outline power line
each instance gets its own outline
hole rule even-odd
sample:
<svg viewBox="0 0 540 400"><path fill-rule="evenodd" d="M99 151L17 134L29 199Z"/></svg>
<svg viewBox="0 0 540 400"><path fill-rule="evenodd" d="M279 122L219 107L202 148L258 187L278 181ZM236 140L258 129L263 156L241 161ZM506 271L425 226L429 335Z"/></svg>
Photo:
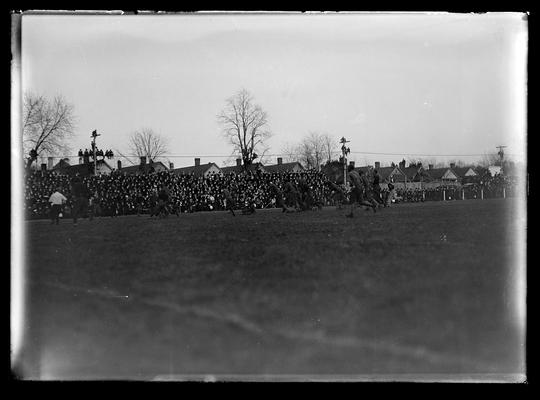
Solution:
<svg viewBox="0 0 540 400"><path fill-rule="evenodd" d="M359 154L380 155L403 156L411 156L434 157L471 157L484 156L487 154L430 154L408 153L389 153L371 152L367 152L351 151L351 154Z"/></svg>
<svg viewBox="0 0 540 400"><path fill-rule="evenodd" d="M412 153L405 153L407 152L397 153L371 152L351 151L350 154L378 155L397 156L407 156L430 157L477 157L489 155L488 153L468 154L434 154ZM193 154L189 155L185 154L165 154L158 157L163 158L233 158L238 156L230 155L199 155ZM264 157L290 156L292 154L284 153L277 153L273 154L265 154ZM78 155L71 155L69 156L49 156L53 158L78 158ZM521 155L516 153L507 153L506 155L512 156ZM123 155L124 158L138 158L138 156L127 156ZM341 153L336 151L331 154L337 155ZM48 156L39 156L44 158Z"/></svg>

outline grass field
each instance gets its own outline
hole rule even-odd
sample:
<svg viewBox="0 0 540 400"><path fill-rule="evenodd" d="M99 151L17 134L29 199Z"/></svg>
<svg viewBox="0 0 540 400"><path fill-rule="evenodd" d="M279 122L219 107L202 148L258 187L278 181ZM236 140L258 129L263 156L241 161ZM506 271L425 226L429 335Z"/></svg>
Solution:
<svg viewBox="0 0 540 400"><path fill-rule="evenodd" d="M26 378L59 379L196 379L210 375L223 379L293 376L297 379L320 377L325 379L423 376L436 378L447 373L482 379L524 372L524 333L516 322L513 253L517 225L512 199L400 204L375 214L358 209L354 219L344 218L345 212L331 208L310 212L283 214L277 209L233 217L223 212L186 214L159 220L135 216L80 221L77 227L63 219L58 227L46 221L27 221L26 317L28 321L20 373Z"/></svg>

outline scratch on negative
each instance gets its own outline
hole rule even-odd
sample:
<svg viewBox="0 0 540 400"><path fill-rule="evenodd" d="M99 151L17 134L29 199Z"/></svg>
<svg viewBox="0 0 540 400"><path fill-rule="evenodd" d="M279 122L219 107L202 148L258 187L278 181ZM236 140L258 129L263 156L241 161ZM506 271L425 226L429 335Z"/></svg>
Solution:
<svg viewBox="0 0 540 400"><path fill-rule="evenodd" d="M331 337L322 331L311 332L292 330L268 330L236 314L219 312L206 308L194 306L183 306L168 302L143 299L135 299L140 303L171 310L178 313L194 315L198 317L213 319L232 324L246 331L259 335L263 333L280 337L291 340L309 341L321 344L340 347L362 348L389 353L397 356L410 357L427 361L432 364L455 364L472 366L489 370L487 365L483 366L480 361L430 350L424 347L404 345L382 340L372 340L355 337ZM70 286L58 283L46 282L46 285L68 291L79 291L90 293L109 298L114 297L121 297L128 298L129 296L120 295L112 290L92 289L74 286Z"/></svg>

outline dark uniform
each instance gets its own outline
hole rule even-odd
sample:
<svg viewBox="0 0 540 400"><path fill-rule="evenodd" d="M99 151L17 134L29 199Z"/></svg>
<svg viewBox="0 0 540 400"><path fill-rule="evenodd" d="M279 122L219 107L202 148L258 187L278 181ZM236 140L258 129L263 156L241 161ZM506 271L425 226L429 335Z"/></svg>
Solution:
<svg viewBox="0 0 540 400"><path fill-rule="evenodd" d="M298 183L298 187L300 196L299 195L300 199L301 209L306 210L311 209L314 202L313 196L311 192L311 189L306 181L302 178L300 178Z"/></svg>
<svg viewBox="0 0 540 400"><path fill-rule="evenodd" d="M169 198L169 194L168 189L164 187L159 191L158 196L158 206L157 215L160 217L166 217L169 213L168 206Z"/></svg>
<svg viewBox="0 0 540 400"><path fill-rule="evenodd" d="M366 202L370 204L374 209L374 211L376 207L380 206L380 204L374 197L374 192L372 186L369 181L367 177L365 175L361 175L362 185L363 183L364 189L364 203Z"/></svg>
<svg viewBox="0 0 540 400"><path fill-rule="evenodd" d="M252 214L256 212L255 205L253 202L254 201L248 201L244 208L242 209L242 213L243 215L247 215Z"/></svg>
<svg viewBox="0 0 540 400"><path fill-rule="evenodd" d="M80 178L76 177L72 182L72 207L71 211L74 225L78 223L77 222L79 216L84 216L88 209L88 190L86 186L82 182Z"/></svg>
<svg viewBox="0 0 540 400"><path fill-rule="evenodd" d="M349 172L349 178L352 185L352 188L350 193L349 200L351 204L358 203L364 203L364 182L357 171L353 170Z"/></svg>
<svg viewBox="0 0 540 400"><path fill-rule="evenodd" d="M141 192L138 192L135 198L136 206L137 216L139 216L142 214L144 207L144 197Z"/></svg>
<svg viewBox="0 0 540 400"><path fill-rule="evenodd" d="M285 204L284 199L283 193L276 184L272 183L269 186L270 191L275 198L276 202L276 206L282 208L283 212L287 212L287 208Z"/></svg>
<svg viewBox="0 0 540 400"><path fill-rule="evenodd" d="M376 212L376 204L370 201L365 199L364 194L368 196L370 191L369 187L369 183L365 175L361 175L353 169L354 170L349 171L349 177L353 187L352 188L350 196L351 212L348 216L351 217L353 216L353 212L354 206L357 203L367 207L372 207L374 212Z"/></svg>
<svg viewBox="0 0 540 400"><path fill-rule="evenodd" d="M332 198L338 207L341 207L346 198L346 196L345 192L341 186L335 183L328 181L327 180L326 184L332 191Z"/></svg>
<svg viewBox="0 0 540 400"><path fill-rule="evenodd" d="M101 213L100 200L98 192L97 191L90 197L89 202L88 210L89 218L92 221L95 216L99 216Z"/></svg>
<svg viewBox="0 0 540 400"><path fill-rule="evenodd" d="M373 179L373 186L372 184L373 190L373 195L375 199L378 203L383 203L383 201L381 197L380 176L376 170Z"/></svg>
<svg viewBox="0 0 540 400"><path fill-rule="evenodd" d="M287 181L284 187L284 192L286 201L286 205L289 207L297 207L299 206L298 201L298 197L299 197L297 188L295 186L291 181Z"/></svg>
<svg viewBox="0 0 540 400"><path fill-rule="evenodd" d="M157 217L159 207L158 206L158 194L156 190L155 190L151 193L150 198L150 207L151 211L150 213L150 217L153 217L155 214Z"/></svg>
<svg viewBox="0 0 540 400"><path fill-rule="evenodd" d="M223 189L222 193L224 197L225 201L225 209L231 212L233 216L235 216L234 209L236 205L230 193L227 189Z"/></svg>

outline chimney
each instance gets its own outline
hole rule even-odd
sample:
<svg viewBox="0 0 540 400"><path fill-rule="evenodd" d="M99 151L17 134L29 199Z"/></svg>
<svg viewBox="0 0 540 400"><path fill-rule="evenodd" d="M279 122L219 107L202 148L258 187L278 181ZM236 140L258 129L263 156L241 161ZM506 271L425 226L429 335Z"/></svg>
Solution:
<svg viewBox="0 0 540 400"><path fill-rule="evenodd" d="M169 163L169 169L172 170L174 169L174 163L170 162Z"/></svg>
<svg viewBox="0 0 540 400"><path fill-rule="evenodd" d="M378 161L376 162L375 163L375 169L378 169L376 170L380 169L380 162Z"/></svg>
<svg viewBox="0 0 540 400"><path fill-rule="evenodd" d="M399 164L399 168L401 169L405 169L405 161L401 161Z"/></svg>
<svg viewBox="0 0 540 400"><path fill-rule="evenodd" d="M277 160L277 164L280 165L282 164L282 157L278 157Z"/></svg>
<svg viewBox="0 0 540 400"><path fill-rule="evenodd" d="M350 167L351 165L354 169L355 165L355 161L350 161L349 163Z"/></svg>
<svg viewBox="0 0 540 400"><path fill-rule="evenodd" d="M121 170L122 166L121 160L118 160L117 163L117 169L120 170Z"/></svg>
<svg viewBox="0 0 540 400"><path fill-rule="evenodd" d="M200 166L200 158L196 158L194 159L195 163L195 166Z"/></svg>
<svg viewBox="0 0 540 400"><path fill-rule="evenodd" d="M47 169L52 170L53 168L53 157L48 157L48 162Z"/></svg>
<svg viewBox="0 0 540 400"><path fill-rule="evenodd" d="M141 156L140 159L140 165L145 165L146 163L146 156Z"/></svg>
<svg viewBox="0 0 540 400"><path fill-rule="evenodd" d="M450 168L453 169L455 168L455 163L450 163Z"/></svg>
<svg viewBox="0 0 540 400"><path fill-rule="evenodd" d="M243 161L239 158L237 158L236 161L236 166L241 166L241 161Z"/></svg>
<svg viewBox="0 0 540 400"><path fill-rule="evenodd" d="M432 170L433 168L433 164L429 164L428 166L429 170Z"/></svg>
<svg viewBox="0 0 540 400"><path fill-rule="evenodd" d="M41 164L41 169L42 171L46 171L47 169L47 165L44 163Z"/></svg>

